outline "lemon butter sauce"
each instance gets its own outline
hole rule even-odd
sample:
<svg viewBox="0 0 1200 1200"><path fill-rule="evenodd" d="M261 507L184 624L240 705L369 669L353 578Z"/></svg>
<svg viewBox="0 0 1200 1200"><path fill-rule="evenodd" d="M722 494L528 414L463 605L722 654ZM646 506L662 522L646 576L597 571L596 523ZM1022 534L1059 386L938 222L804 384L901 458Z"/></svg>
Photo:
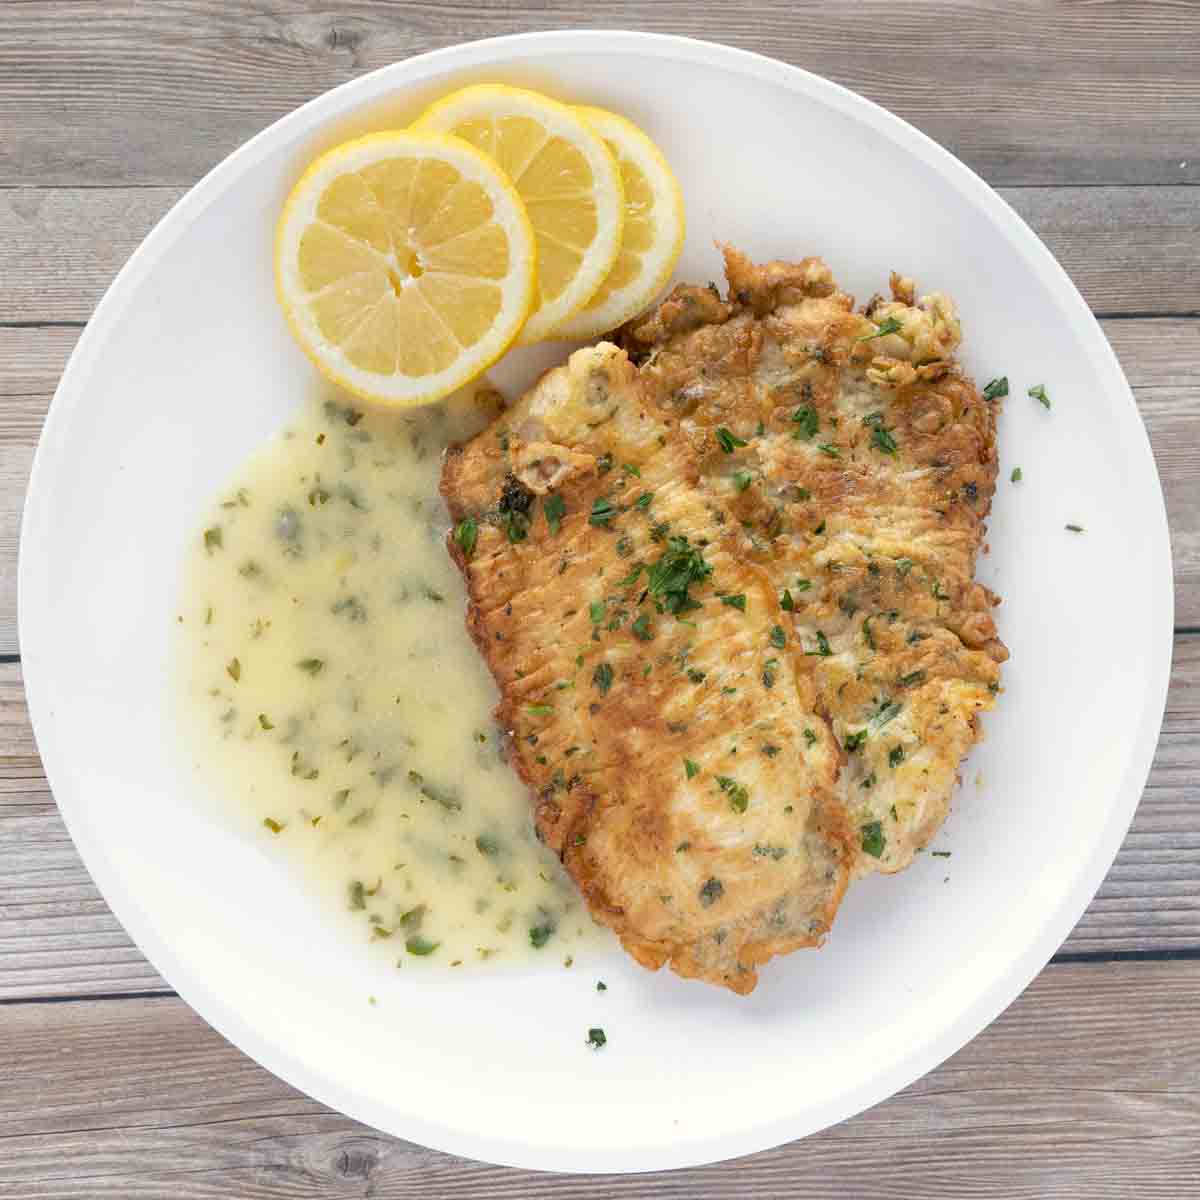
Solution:
<svg viewBox="0 0 1200 1200"><path fill-rule="evenodd" d="M528 793L506 762L503 738L492 722L495 688L464 627L464 586L444 547L448 519L437 488L444 447L474 434L494 413L495 394L462 394L429 409L368 414L333 401L314 404L251 459L205 517L189 553L177 632L181 723L198 772L210 791L227 799L223 818L292 864L332 907L346 914L364 943L401 964L463 966L529 957L561 965L588 946L610 945L609 935L594 924L557 860L534 837Z"/></svg>

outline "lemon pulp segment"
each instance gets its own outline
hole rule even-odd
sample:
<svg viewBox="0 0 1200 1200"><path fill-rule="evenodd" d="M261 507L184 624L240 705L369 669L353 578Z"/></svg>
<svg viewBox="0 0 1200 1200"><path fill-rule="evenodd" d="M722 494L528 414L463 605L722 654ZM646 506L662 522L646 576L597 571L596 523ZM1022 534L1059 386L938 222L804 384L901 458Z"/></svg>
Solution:
<svg viewBox="0 0 1200 1200"><path fill-rule="evenodd" d="M402 131L370 135L339 146L314 162L293 190L279 223L276 244L276 288L292 332L319 368L336 382L365 398L390 403L421 403L442 397L483 371L515 339L534 299L534 239L520 199L497 166L469 145L451 137Z"/></svg>

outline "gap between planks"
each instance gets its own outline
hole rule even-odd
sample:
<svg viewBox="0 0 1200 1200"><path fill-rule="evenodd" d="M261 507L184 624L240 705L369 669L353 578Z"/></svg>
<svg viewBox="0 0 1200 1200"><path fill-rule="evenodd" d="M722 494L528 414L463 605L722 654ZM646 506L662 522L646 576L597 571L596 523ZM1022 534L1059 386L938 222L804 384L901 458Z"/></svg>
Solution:
<svg viewBox="0 0 1200 1200"><path fill-rule="evenodd" d="M1041 237L1076 282L1091 308L1105 316L1191 314L1200 312L1200 190L1193 186L1123 187L1044 187L998 190ZM112 278L157 221L187 190L180 187L132 188L0 189L0 276L6 283L0 298L0 322L58 324L86 321Z"/></svg>
<svg viewBox="0 0 1200 1200"><path fill-rule="evenodd" d="M88 182L176 183L193 180L259 129L330 87L416 54L473 39L543 29L623 27L710 39L793 63L857 91L913 123L994 183L1193 183L1200 178L1195 132L1200 103L1200 13L1194 5L1163 0L1109 0L1105 4L1049 5L1032 0L995 5L964 0L912 0L903 7L881 0L834 6L817 0L757 0L746 6L635 0L500 0L438 7L416 0L318 7L287 0L194 0L166 5L37 0L8 7L0 33L0 125L15 134L0 141L0 181L44 184ZM619 106L619 97L602 89L584 99ZM510 81L536 83L536 77L508 74Z"/></svg>
<svg viewBox="0 0 1200 1200"><path fill-rule="evenodd" d="M0 1028L0 1054L10 1070L0 1122L0 1191L32 1200L238 1196L240 1200L367 1195L383 1200L420 1196L433 1200L635 1198L653 1195L713 1200L734 1194L773 1200L895 1200L897 1196L1112 1200L1191 1196L1200 1171L1200 963L1050 966L986 1030L928 1075L862 1114L797 1142L725 1164L632 1176L568 1176L511 1170L453 1157L368 1129L273 1077L225 1041L179 1000L170 997L7 1010ZM620 1054L620 1029L613 1026L606 1054Z"/></svg>

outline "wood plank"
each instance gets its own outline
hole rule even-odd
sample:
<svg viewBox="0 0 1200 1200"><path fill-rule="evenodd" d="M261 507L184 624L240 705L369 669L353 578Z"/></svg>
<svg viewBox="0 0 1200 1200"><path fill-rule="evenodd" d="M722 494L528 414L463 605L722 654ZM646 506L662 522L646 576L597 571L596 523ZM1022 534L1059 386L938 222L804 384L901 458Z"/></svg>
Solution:
<svg viewBox="0 0 1200 1200"><path fill-rule="evenodd" d="M1200 962L1050 966L990 1029L928 1076L864 1114L802 1141L728 1164L635 1176L570 1176L516 1171L458 1159L379 1134L312 1101L246 1060L174 997L8 1006L0 1026L0 1057L10 1069L0 1121L0 1191L34 1200L173 1195L178 1200L237 1195L240 1200L367 1195L377 1198L547 1198L682 1196L713 1199L732 1195L811 1200L947 1197L1170 1198L1194 1194L1200 1166Z"/></svg>
<svg viewBox="0 0 1200 1200"><path fill-rule="evenodd" d="M1095 311L1108 315L1128 313L1161 314L1200 312L1200 190L1186 186L1164 187L1060 187L1002 188L999 193L1022 215L1060 260ZM86 321L113 277L149 231L186 189L177 187L0 189L0 276L7 283L0 297L0 322Z"/></svg>
<svg viewBox="0 0 1200 1200"><path fill-rule="evenodd" d="M0 998L108 994L163 989L168 987L130 941L101 898L68 838L37 761L24 713L19 664L0 665ZM1103 886L1063 948L1064 953L1110 953L1116 951L1166 951L1200 948L1200 812L1194 800L1200 780L1200 635L1182 635L1176 639L1172 682L1159 750L1131 830Z"/></svg>
<svg viewBox="0 0 1200 1200"><path fill-rule="evenodd" d="M1031 0L997 6L977 0L915 0L903 6L877 0L836 7L817 0L756 0L751 20L740 6L630 0L501 0L437 8L415 0L346 3L324 12L293 0L184 0L171 4L46 0L7 7L0 33L0 184L67 185L81 183L187 184L260 128L316 94L375 67L456 42L538 28L631 27L710 39L771 55L847 85L912 121L995 182L1007 184L1198 182L1200 173L1194 133L1200 114L1200 9L1168 0L1119 0L1101 5L1047 5Z"/></svg>

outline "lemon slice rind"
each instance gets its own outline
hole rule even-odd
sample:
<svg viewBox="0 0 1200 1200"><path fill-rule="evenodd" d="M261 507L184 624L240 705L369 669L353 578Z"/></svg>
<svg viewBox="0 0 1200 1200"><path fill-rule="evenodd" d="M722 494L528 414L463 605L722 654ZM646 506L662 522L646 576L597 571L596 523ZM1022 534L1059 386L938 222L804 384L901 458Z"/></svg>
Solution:
<svg viewBox="0 0 1200 1200"><path fill-rule="evenodd" d="M554 329L552 336L558 339L590 339L613 330L648 307L669 281L680 255L687 229L682 191L662 152L640 128L620 115L599 108L579 106L574 110L602 136L614 154L628 186L630 167L647 183L654 200L649 216L651 245L639 249L640 273L622 286L610 287L608 280L582 309ZM626 236L630 233L629 205L637 201L627 185ZM619 258L629 249L623 245Z"/></svg>
<svg viewBox="0 0 1200 1200"><path fill-rule="evenodd" d="M466 87L436 102L422 114L412 128L470 136L472 131L482 130L480 138L472 143L484 151L496 144L496 121L522 118L542 124L549 140L558 137L579 151L591 172L596 231L588 245L570 247L581 256L579 266L570 282L553 298L539 297L517 341L522 345L541 340L583 308L605 281L620 249L624 206L619 168L604 141L571 107L536 92L500 84L480 84ZM512 182L528 207L535 237L539 237L538 205L543 201L522 191L522 180L532 160L513 163ZM556 248L539 243L539 255Z"/></svg>

